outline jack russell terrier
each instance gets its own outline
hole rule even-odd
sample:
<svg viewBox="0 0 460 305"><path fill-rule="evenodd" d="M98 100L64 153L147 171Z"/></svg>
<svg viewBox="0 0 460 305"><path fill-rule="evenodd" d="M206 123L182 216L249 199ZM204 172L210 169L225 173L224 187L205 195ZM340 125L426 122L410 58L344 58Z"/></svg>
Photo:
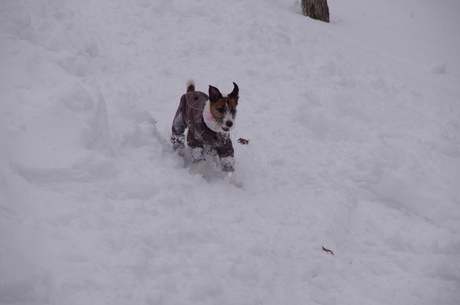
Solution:
<svg viewBox="0 0 460 305"><path fill-rule="evenodd" d="M173 121L171 141L174 149L182 158L184 156L185 142L184 132L188 127L187 138L187 144L190 149L193 163L196 163L197 172L204 177L206 176L205 155L208 154L213 156L218 166L217 156L220 161L220 166L223 172L225 172L235 186L242 187L232 179L235 161L234 156L234 150L230 136L230 132L233 126L237 110L239 89L236 83L233 83L234 87L232 92L227 95L222 95L220 91L215 87L209 85L209 95L199 91L195 91L195 84L193 80L187 81L187 92L181 97L179 105Z"/></svg>

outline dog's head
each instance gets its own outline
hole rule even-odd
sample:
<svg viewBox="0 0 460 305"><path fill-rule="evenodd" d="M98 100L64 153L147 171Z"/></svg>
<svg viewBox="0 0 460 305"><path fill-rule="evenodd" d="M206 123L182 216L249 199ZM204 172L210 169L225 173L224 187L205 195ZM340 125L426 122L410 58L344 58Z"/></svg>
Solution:
<svg viewBox="0 0 460 305"><path fill-rule="evenodd" d="M212 129L217 132L221 132L225 133L229 132L233 125L237 111L239 89L236 83L233 83L234 87L232 92L226 96L223 96L217 88L209 85L209 99L210 115L206 120L212 120L211 124L213 127Z"/></svg>

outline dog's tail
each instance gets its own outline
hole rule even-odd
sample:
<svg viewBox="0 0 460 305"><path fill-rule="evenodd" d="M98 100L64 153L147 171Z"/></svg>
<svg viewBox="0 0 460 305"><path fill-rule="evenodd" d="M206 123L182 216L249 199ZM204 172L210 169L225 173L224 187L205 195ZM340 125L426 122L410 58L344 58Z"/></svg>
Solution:
<svg viewBox="0 0 460 305"><path fill-rule="evenodd" d="M188 79L186 83L187 89L187 93L190 92L194 92L195 90L195 83L193 79L189 79L189 81Z"/></svg>

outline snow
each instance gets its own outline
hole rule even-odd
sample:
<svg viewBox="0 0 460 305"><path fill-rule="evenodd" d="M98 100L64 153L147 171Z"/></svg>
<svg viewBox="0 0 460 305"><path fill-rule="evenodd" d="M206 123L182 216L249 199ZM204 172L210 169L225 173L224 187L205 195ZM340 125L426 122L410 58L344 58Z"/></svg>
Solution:
<svg viewBox="0 0 460 305"><path fill-rule="evenodd" d="M460 304L460 42L458 38L460 3L455 0L329 1L331 24L304 18L297 0L207 0L63 1L3 0L0 4L0 304L242 304ZM195 79L197 90L206 91L210 84L229 94L235 81L241 90L233 140L237 162L234 177L245 186L239 190L217 174L206 180L192 172L185 162L173 153L169 140L172 120L189 78ZM249 146L236 143L239 137L249 139ZM322 250L322 246L333 251L334 256Z"/></svg>

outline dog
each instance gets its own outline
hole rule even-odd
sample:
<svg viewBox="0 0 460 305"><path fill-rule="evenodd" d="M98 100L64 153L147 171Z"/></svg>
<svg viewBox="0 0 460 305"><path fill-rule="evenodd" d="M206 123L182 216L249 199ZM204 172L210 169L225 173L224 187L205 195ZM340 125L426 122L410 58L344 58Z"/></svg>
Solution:
<svg viewBox="0 0 460 305"><path fill-rule="evenodd" d="M185 141L190 149L192 161L196 164L197 172L204 177L206 176L206 165L205 167L206 154L214 156L214 159L221 169L229 177L233 176L235 162L233 145L229 134L234 126L239 97L239 89L237 84L233 83L234 87L232 92L227 95L222 95L218 88L209 85L208 95L202 92L195 90L195 84L193 80L189 80L186 84L187 89L185 94L182 96L172 124L172 134L170 139L174 149L180 157L184 157ZM188 129L186 140L184 134L186 129Z"/></svg>

